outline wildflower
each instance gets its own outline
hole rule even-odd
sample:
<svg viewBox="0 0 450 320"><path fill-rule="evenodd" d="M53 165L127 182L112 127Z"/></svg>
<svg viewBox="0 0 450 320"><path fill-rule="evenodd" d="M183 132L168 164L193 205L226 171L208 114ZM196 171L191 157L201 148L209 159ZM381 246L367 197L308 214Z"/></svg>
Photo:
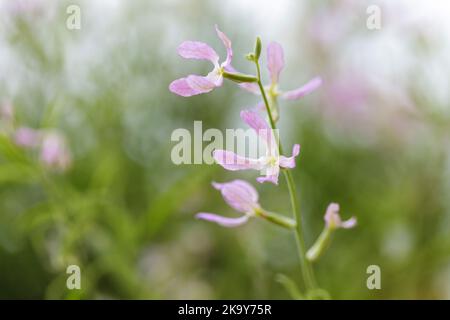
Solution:
<svg viewBox="0 0 450 320"><path fill-rule="evenodd" d="M231 63L233 55L230 39L221 31L215 26L218 37L222 40L227 52L226 60L223 63L219 65L219 57L215 50L205 43L196 41L184 41L178 48L178 52L180 56L186 59L192 59L209 60L214 65L214 69L206 76L192 75L178 79L172 82L169 87L170 91L178 95L186 97L206 93L211 91L215 88L221 86L223 82L223 75L224 71L229 71L234 72L234 68L231 67Z"/></svg>
<svg viewBox="0 0 450 320"><path fill-rule="evenodd" d="M216 150L213 152L213 156L217 163L226 169L231 171L252 169L257 170L262 170L266 173L264 177L258 177L257 181L261 183L268 181L278 185L278 179L280 168L295 168L295 158L299 155L300 149L300 145L296 144L293 146L292 155L291 157L280 156L277 141L273 132L265 120L257 113L253 111L244 111L240 114L243 121L253 129L255 130L258 135L266 144L266 155L256 159L242 157L230 151L222 150Z"/></svg>
<svg viewBox="0 0 450 320"><path fill-rule="evenodd" d="M41 138L41 134L38 131L31 128L25 127L20 127L15 131L14 136L14 140L16 144L23 147L32 148L37 147L40 143Z"/></svg>
<svg viewBox="0 0 450 320"><path fill-rule="evenodd" d="M210 213L198 213L196 216L197 218L210 221L226 227L235 227L246 223L251 216L255 215L255 211L260 208L258 201L258 192L248 182L241 180L235 180L227 183L214 183L212 184L215 189L220 190L225 201L238 212L244 213L244 215L238 218L230 218Z"/></svg>
<svg viewBox="0 0 450 320"><path fill-rule="evenodd" d="M259 195L253 186L244 180L235 180L225 183L212 183L213 187L221 192L222 196L229 206L233 207L236 211L245 214L237 218L232 218L226 217L212 213L201 212L196 215L196 218L216 223L225 227L236 227L244 224L248 221L250 217L258 216L266 220L286 228L294 228L296 224L292 219L262 209L258 201Z"/></svg>
<svg viewBox="0 0 450 320"><path fill-rule="evenodd" d="M352 217L346 221L342 221L339 212L339 204L335 203L331 203L327 208L324 218L325 222L325 226L322 232L312 247L308 251L306 256L309 261L316 261L324 252L329 245L331 241L331 237L334 231L339 228L343 228L347 229L352 228L357 225L357 221L355 217Z"/></svg>
<svg viewBox="0 0 450 320"><path fill-rule="evenodd" d="M275 42L271 42L267 48L267 66L271 81L270 85L264 88L270 100L270 105L272 108L272 115L276 121L279 117L278 113L277 98L280 97L286 100L297 100L308 94L318 88L322 84L322 80L319 76L314 78L302 86L296 89L284 92L284 91L279 90L278 85L280 74L284 66L284 54L282 46ZM253 83L244 83L240 85L244 89L255 94L260 94L259 87ZM264 108L264 104L262 102L258 104L258 109Z"/></svg>

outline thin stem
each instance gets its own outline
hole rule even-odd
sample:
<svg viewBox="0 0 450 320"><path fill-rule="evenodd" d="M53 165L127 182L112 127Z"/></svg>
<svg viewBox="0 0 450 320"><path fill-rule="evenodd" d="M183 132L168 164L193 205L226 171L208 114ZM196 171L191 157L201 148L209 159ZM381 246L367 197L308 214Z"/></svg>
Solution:
<svg viewBox="0 0 450 320"><path fill-rule="evenodd" d="M302 218L299 206L298 205L298 201L295 184L291 172L288 170L282 170L287 183L290 196L292 210L296 223L295 233L297 248L299 256L302 273L306 288L309 291L316 289L316 283L313 270L311 264L306 258L306 248L304 240L303 231ZM271 112L269 103L263 86L261 82L260 69L258 60L255 60L257 71L257 83L261 92L269 119L271 127L274 132L278 132ZM279 154L282 155L282 145L279 136L277 140L278 144Z"/></svg>
<svg viewBox="0 0 450 320"><path fill-rule="evenodd" d="M257 83L258 85L263 98L266 109L269 119L271 127L274 132L276 132L276 126L271 113L269 104L265 91L261 82L259 61L255 61L256 66L257 70ZM282 143L278 142L279 151L280 155L282 153L282 149L281 144Z"/></svg>
<svg viewBox="0 0 450 320"><path fill-rule="evenodd" d="M300 262L306 287L311 290L316 288L316 283L313 270L311 263L307 260L306 255L306 248L304 240L302 218L299 206L298 205L299 202L297 197L295 184L291 172L288 170L283 170L284 175L288 186L293 214L295 216L296 224L295 232L297 247L299 254Z"/></svg>

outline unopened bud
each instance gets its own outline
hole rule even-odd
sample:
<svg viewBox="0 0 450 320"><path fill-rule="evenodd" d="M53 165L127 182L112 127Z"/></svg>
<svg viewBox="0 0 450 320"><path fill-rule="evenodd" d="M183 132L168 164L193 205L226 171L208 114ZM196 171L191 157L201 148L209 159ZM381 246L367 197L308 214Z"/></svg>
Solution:
<svg viewBox="0 0 450 320"><path fill-rule="evenodd" d="M262 48L261 38L258 36L256 39L255 49L254 52L255 60L257 61L259 60Z"/></svg>

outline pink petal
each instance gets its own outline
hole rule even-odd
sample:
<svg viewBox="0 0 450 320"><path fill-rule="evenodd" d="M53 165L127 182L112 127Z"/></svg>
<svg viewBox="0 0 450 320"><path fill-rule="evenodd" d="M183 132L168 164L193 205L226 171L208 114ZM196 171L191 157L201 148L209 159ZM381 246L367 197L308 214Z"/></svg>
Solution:
<svg viewBox="0 0 450 320"><path fill-rule="evenodd" d="M257 182L262 183L266 182L270 182L276 185L278 185L278 175L266 175L268 176L257 177Z"/></svg>
<svg viewBox="0 0 450 320"><path fill-rule="evenodd" d="M243 121L249 126L257 132L263 130L270 130L270 128L266 121L256 112L248 110L244 110L240 112L240 116Z"/></svg>
<svg viewBox="0 0 450 320"><path fill-rule="evenodd" d="M249 217L246 215L243 216L238 218L230 218L210 213L205 213L201 212L203 213L198 213L196 216L197 219L200 219L216 223L222 226L227 227L236 227L244 224L248 221Z"/></svg>
<svg viewBox="0 0 450 320"><path fill-rule="evenodd" d="M334 228L346 228L346 229L355 227L357 223L357 221L355 217L350 218L346 221L342 221L340 216L339 213L339 205L336 203L331 203L328 207L324 218L327 226Z"/></svg>
<svg viewBox="0 0 450 320"><path fill-rule="evenodd" d="M234 180L227 183L217 183L213 182L214 188L221 191L222 196L229 205L236 210L243 213L253 213L254 209L259 207L258 200L258 194L254 187L246 181L242 180Z"/></svg>
<svg viewBox="0 0 450 320"><path fill-rule="evenodd" d="M216 86L220 86L221 82L219 80L219 84L216 85L216 84L206 77L195 75L189 75L187 78L187 82L189 86L195 90L200 93L206 93L212 91Z"/></svg>
<svg viewBox="0 0 450 320"><path fill-rule="evenodd" d="M263 167L259 160L255 159L247 158L239 156L232 152L224 150L215 150L213 153L213 157L217 163L221 165L224 168L231 171L244 170L250 169L259 170Z"/></svg>
<svg viewBox="0 0 450 320"><path fill-rule="evenodd" d="M218 36L222 41L225 47L227 52L227 56L225 62L221 66L225 68L231 65L231 63L233 55L230 39L221 31L219 30L217 25L215 25L215 28Z"/></svg>
<svg viewBox="0 0 450 320"><path fill-rule="evenodd" d="M266 164L265 168L265 176L263 177L258 177L257 180L260 183L266 182L270 182L276 185L278 185L278 178L280 170L280 168L278 164Z"/></svg>
<svg viewBox="0 0 450 320"><path fill-rule="evenodd" d="M340 210L339 204L335 203L330 203L327 208L324 218L325 221L327 225L331 225L338 226L342 223L341 222L339 214L339 208Z"/></svg>
<svg viewBox="0 0 450 320"><path fill-rule="evenodd" d="M258 95L261 95L260 90L258 85L254 83L240 83L239 86L240 87L245 90L251 93Z"/></svg>
<svg viewBox="0 0 450 320"><path fill-rule="evenodd" d="M267 48L267 67L270 74L271 80L273 84L278 83L279 77L281 71L284 67L284 54L283 49L280 44L274 42L270 42Z"/></svg>
<svg viewBox="0 0 450 320"><path fill-rule="evenodd" d="M355 217L351 217L351 218L347 220L342 222L341 225L341 227L347 229L355 227L357 224L357 219Z"/></svg>
<svg viewBox="0 0 450 320"><path fill-rule="evenodd" d="M70 165L71 161L71 157L64 138L60 134L56 133L48 133L43 138L40 157L42 162L48 166L57 169L66 170Z"/></svg>
<svg viewBox="0 0 450 320"><path fill-rule="evenodd" d="M240 114L242 120L249 126L256 131L259 137L263 139L266 143L270 154L276 154L277 149L277 145L275 139L273 131L266 122L257 112L249 110L243 110Z"/></svg>
<svg viewBox="0 0 450 320"><path fill-rule="evenodd" d="M174 93L181 96L186 97L192 96L198 94L200 94L194 90L188 85L187 78L181 78L171 82L169 86L169 90Z"/></svg>
<svg viewBox="0 0 450 320"><path fill-rule="evenodd" d="M265 112L266 110L265 103L262 101L258 103L252 110L256 111L260 111Z"/></svg>
<svg viewBox="0 0 450 320"><path fill-rule="evenodd" d="M219 57L215 51L208 45L202 42L194 41L186 41L179 45L177 50L179 55L184 58L189 59L198 59L207 60L211 61L214 65L218 64Z"/></svg>
<svg viewBox="0 0 450 320"><path fill-rule="evenodd" d="M286 99L287 100L295 100L299 99L315 90L316 89L321 86L323 80L319 77L315 77L307 83L301 87L294 90L288 91L282 94L282 98Z"/></svg>
<svg viewBox="0 0 450 320"><path fill-rule="evenodd" d="M210 92L216 85L205 77L195 75L191 75L187 77L174 80L169 86L169 90L174 93L183 97L187 97L204 93Z"/></svg>
<svg viewBox="0 0 450 320"><path fill-rule="evenodd" d="M290 157L281 156L280 159L280 167L287 168L295 168L296 164L295 163L295 158L299 155L300 151L300 145L298 144L293 145L292 156Z"/></svg>
<svg viewBox="0 0 450 320"><path fill-rule="evenodd" d="M14 135L14 139L16 144L23 147L29 147L27 148L35 147L39 145L41 136L39 132L39 131L26 127L22 127L17 129Z"/></svg>

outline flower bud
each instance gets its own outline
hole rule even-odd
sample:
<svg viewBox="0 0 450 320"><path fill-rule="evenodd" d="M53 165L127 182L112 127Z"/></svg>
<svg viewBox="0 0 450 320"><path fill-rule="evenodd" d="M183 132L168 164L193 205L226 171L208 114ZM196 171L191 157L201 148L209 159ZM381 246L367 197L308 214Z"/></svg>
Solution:
<svg viewBox="0 0 450 320"><path fill-rule="evenodd" d="M262 48L261 38L258 36L256 39L255 49L254 52L255 60L258 61L260 57Z"/></svg>
<svg viewBox="0 0 450 320"><path fill-rule="evenodd" d="M245 56L247 60L251 61L255 61L255 57L254 53L249 53Z"/></svg>

